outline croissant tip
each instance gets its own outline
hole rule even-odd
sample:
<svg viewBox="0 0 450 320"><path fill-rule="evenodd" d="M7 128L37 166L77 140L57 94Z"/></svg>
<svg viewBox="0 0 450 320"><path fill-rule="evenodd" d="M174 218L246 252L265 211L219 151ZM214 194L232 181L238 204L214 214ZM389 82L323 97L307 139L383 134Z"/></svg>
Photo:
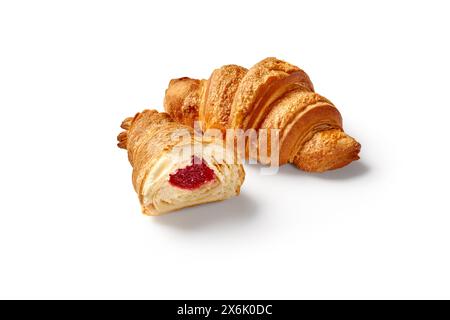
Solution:
<svg viewBox="0 0 450 320"><path fill-rule="evenodd" d="M352 162L360 159L359 154L361 147L360 143L339 129L334 129L330 130L327 130L316 133L303 147L296 155L292 162L299 168L308 172L325 172L325 171L338 169L344 167Z"/></svg>

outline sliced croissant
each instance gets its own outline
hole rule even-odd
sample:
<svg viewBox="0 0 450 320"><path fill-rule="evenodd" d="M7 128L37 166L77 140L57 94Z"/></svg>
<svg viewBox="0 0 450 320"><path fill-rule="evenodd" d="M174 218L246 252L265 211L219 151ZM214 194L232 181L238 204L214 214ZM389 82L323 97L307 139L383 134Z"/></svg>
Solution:
<svg viewBox="0 0 450 320"><path fill-rule="evenodd" d="M164 102L165 110L178 122L190 125L196 120L200 121L203 129L217 128L223 131L228 128L241 129L280 129L279 164L292 163L304 171L319 172L340 168L359 158L360 144L342 130L342 118L336 107L327 99L315 93L313 85L306 73L296 66L275 58L266 58L248 70L235 65L228 65L214 71L208 80L201 80L182 78L171 81L167 90Z"/></svg>
<svg viewBox="0 0 450 320"><path fill-rule="evenodd" d="M239 194L245 175L242 165L238 161L235 154L230 155L220 139L209 137L196 138L191 127L174 122L167 113L162 113L152 110L145 110L134 117L125 119L121 127L126 130L118 135L118 146L128 150L128 156L133 169L132 180L141 204L143 213L149 215L158 215L182 208L199 204L226 199Z"/></svg>

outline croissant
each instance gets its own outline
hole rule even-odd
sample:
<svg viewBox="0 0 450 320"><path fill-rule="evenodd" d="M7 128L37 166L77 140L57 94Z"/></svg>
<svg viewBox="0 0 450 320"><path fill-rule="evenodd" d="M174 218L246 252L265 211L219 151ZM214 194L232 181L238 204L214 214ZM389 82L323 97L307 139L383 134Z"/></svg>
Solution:
<svg viewBox="0 0 450 320"><path fill-rule="evenodd" d="M279 164L292 163L300 169L311 172L320 172L340 168L359 158L360 144L343 131L342 118L337 108L326 98L314 92L314 87L308 75L300 68L275 58L266 58L248 70L236 65L226 65L213 71L208 80L198 80L185 77L171 80L165 94L164 105L166 111L177 122L191 126L198 120L202 125L203 130L214 128L224 131L229 128L236 129L279 129Z"/></svg>
<svg viewBox="0 0 450 320"><path fill-rule="evenodd" d="M125 130L118 135L118 146L128 151L129 160L133 168L132 179L134 188L138 195L143 213L150 215L159 215L174 210L203 203L222 200L239 194L245 175L243 168L234 154L226 155L227 150L221 142L211 137L196 138L192 128L173 121L167 113L160 113L154 110L146 110L131 118L126 118L120 126Z"/></svg>

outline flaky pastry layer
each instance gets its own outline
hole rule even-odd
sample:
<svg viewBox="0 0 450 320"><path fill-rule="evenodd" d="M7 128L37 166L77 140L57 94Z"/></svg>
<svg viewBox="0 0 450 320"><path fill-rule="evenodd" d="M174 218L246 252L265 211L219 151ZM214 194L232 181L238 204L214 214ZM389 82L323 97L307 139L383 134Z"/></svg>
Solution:
<svg viewBox="0 0 450 320"><path fill-rule="evenodd" d="M315 93L313 85L307 74L299 68L276 58L265 58L247 71L245 68L234 65L229 65L215 70L207 81L185 78L172 80L167 90L164 103L165 109L175 120L192 126L193 119L201 121L203 129L217 128L223 131L228 128L250 129L280 129L279 164L292 163L302 170L320 172L339 168L359 158L360 144L343 131L341 115L336 107L327 99Z"/></svg>
<svg viewBox="0 0 450 320"><path fill-rule="evenodd" d="M118 135L118 146L128 150L128 156L133 169L132 180L144 213L150 215L158 215L182 208L208 202L223 200L239 194L245 175L243 168L234 155L227 155L227 151L219 140L204 138L200 140L196 138L191 127L174 122L167 113L160 113L154 110L145 110L134 117L125 119L121 127L126 130ZM195 157L202 159L210 169L214 171L215 179L202 185L195 189L185 189L172 185L169 181L170 175L190 165Z"/></svg>

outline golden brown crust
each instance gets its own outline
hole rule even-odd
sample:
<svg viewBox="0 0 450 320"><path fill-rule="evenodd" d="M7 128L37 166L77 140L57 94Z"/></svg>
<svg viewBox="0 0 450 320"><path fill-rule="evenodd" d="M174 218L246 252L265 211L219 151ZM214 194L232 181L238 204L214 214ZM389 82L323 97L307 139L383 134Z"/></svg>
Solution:
<svg viewBox="0 0 450 320"><path fill-rule="evenodd" d="M141 203L143 212L147 214L156 215L180 208L210 201L204 196L198 202L192 201L184 205L182 201L173 210L168 206L164 199L160 200L163 207L166 206L165 210L155 207L147 198L149 185L148 181L153 182L167 166L176 164L180 158L177 152L171 157L176 157L174 161L164 162L161 166L161 159L173 150L175 146L179 147L188 146L190 151L195 143L201 143L205 148L216 145L213 139L204 139L201 141L196 140L191 127L180 124L172 120L169 114L160 112L153 110L145 110L132 118L126 118L122 123L121 128L126 129L118 135L118 147L127 149L129 160L133 168L132 179L133 185ZM229 189L228 193L217 194L211 201L215 201L220 200L235 194L239 194L240 188L245 176L244 170L241 164L221 163L215 163L214 166L218 174L226 169L235 174L235 180L226 180L230 175L223 179L224 187ZM159 182L164 184L169 182L160 179ZM167 191L162 193L166 196L171 196ZM149 180L149 173L153 178ZM191 157L187 158L190 164ZM176 133L180 139L175 138ZM208 156L206 152L204 159ZM201 158L204 153L200 153Z"/></svg>
<svg viewBox="0 0 450 320"><path fill-rule="evenodd" d="M314 133L323 130L334 128L341 128L342 124L342 119L337 109L325 98L313 92L302 91L298 89L289 93L275 103L271 111L267 116L261 126L264 129L279 129L280 148L279 159L280 166L289 162L305 142L312 138Z"/></svg>
<svg viewBox="0 0 450 320"><path fill-rule="evenodd" d="M231 106L240 82L247 72L247 69L236 65L227 65L213 71L206 85L205 94L203 95L199 110L199 120L204 123L205 129L216 128L225 131L228 126L228 122L231 110Z"/></svg>
<svg viewBox="0 0 450 320"><path fill-rule="evenodd" d="M257 101L268 88L275 83L285 78L291 74L300 71L299 68L288 63L274 58L266 58L255 65L250 69L240 83L231 107L230 122L230 128L239 128L245 130L252 127L252 123L249 122L253 112L258 112L257 107Z"/></svg>
<svg viewBox="0 0 450 320"><path fill-rule="evenodd" d="M199 107L203 92L205 81L203 80L192 79L185 77L177 79L174 79L170 81L168 89L166 91L164 102L165 111L176 121L182 124L188 125L192 127L195 121L198 120Z"/></svg>
<svg viewBox="0 0 450 320"><path fill-rule="evenodd" d="M214 71L206 85L191 86L192 79L182 77L183 89L175 88L178 83L171 83L168 90L169 95L166 100L178 102L165 104L166 109L177 121L188 124L192 122L192 118L199 117L203 122L203 129L214 128L264 129L280 129L280 165L289 162L306 171L322 171L334 169L357 159L360 146L353 138L343 136L341 115L335 106L327 99L315 93L314 88L307 74L296 66L275 58L266 58L245 72L243 68L236 66L225 66ZM182 105L191 104L192 100L197 104L187 116L180 110ZM319 134L335 129L342 134ZM200 100L190 98L200 96ZM194 111L200 110L200 115ZM324 148L322 153L319 148ZM313 165L314 160L318 165Z"/></svg>
<svg viewBox="0 0 450 320"><path fill-rule="evenodd" d="M261 127L267 116L271 111L277 100L282 98L292 91L300 92L314 92L313 86L307 75L303 70L299 70L279 80L275 81L270 85L266 89L262 94L257 101L253 111L248 120L249 126L256 129Z"/></svg>
<svg viewBox="0 0 450 320"><path fill-rule="evenodd" d="M313 172L322 172L340 168L354 161L359 159L359 154L361 146L358 142L339 129L333 129L315 133L311 139L305 143L301 150L297 153L293 160L293 164L304 171Z"/></svg>
<svg viewBox="0 0 450 320"><path fill-rule="evenodd" d="M272 106L270 113L265 118L260 128L276 128L283 129L301 112L308 106L320 103L333 105L330 101L316 93L304 91L298 89L290 92L275 102Z"/></svg>

